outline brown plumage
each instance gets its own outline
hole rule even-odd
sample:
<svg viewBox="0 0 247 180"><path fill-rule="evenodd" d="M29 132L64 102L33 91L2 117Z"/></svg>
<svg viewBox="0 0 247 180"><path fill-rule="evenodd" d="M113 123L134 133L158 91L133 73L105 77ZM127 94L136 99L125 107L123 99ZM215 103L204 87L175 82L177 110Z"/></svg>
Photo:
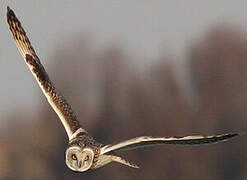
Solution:
<svg viewBox="0 0 247 180"><path fill-rule="evenodd" d="M31 71L37 80L41 88L48 100L51 105L56 109L55 111L63 116L65 120L68 125L66 130L68 135L70 136L77 131L81 127L77 118L71 107L62 95L62 94L57 91L55 87L52 83L49 77L34 50L27 36L25 31L22 27L20 22L17 18L12 10L8 7L7 10L7 21L9 25L9 27L12 33L17 46Z"/></svg>

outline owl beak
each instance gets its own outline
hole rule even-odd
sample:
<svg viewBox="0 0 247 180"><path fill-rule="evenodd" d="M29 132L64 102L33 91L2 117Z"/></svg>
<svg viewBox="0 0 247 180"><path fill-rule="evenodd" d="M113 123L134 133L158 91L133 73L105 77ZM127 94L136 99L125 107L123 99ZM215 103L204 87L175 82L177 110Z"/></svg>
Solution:
<svg viewBox="0 0 247 180"><path fill-rule="evenodd" d="M81 168L82 164L82 160L79 160L78 163L78 167Z"/></svg>

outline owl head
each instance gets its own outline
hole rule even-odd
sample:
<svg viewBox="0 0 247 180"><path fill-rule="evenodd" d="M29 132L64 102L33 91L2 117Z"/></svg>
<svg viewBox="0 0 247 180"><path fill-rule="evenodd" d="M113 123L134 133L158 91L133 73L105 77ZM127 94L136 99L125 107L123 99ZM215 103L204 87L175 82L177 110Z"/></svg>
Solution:
<svg viewBox="0 0 247 180"><path fill-rule="evenodd" d="M78 146L70 146L66 151L66 165L72 170L78 172L82 172L86 171L91 168L92 164L93 164L94 156L94 152L92 149L88 148L81 148Z"/></svg>

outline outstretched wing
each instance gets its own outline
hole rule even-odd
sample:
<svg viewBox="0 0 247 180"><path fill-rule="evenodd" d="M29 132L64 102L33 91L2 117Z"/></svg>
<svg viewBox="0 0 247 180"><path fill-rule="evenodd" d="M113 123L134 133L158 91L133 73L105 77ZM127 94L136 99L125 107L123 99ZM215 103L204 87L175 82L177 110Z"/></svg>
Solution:
<svg viewBox="0 0 247 180"><path fill-rule="evenodd" d="M158 137L144 136L138 137L124 141L118 143L107 145L101 148L101 154L104 154L112 151L121 150L133 149L140 148L148 146L160 145L169 144L188 145L195 145L204 144L215 143L217 142L226 140L236 136L238 136L238 134L220 134L222 135L204 136L194 136L174 137Z"/></svg>
<svg viewBox="0 0 247 180"><path fill-rule="evenodd" d="M12 10L7 6L7 20L10 29L12 33L17 46L24 59L30 70L34 76L43 92L47 99L50 104L61 120L70 140L74 138L77 134L82 133L86 133L85 129L82 129L71 107L67 102L63 96L58 92L53 84L50 79L34 50L26 34L19 21Z"/></svg>

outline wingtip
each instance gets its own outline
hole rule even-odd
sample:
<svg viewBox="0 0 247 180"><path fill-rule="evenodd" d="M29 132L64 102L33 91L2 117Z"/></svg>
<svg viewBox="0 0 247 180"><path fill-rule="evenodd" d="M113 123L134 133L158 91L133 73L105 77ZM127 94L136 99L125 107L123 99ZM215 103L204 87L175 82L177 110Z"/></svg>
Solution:
<svg viewBox="0 0 247 180"><path fill-rule="evenodd" d="M241 136L245 135L245 132L241 132L239 133L234 133L230 135L233 137Z"/></svg>
<svg viewBox="0 0 247 180"><path fill-rule="evenodd" d="M231 138L234 137L240 136L244 134L242 133L230 133L232 134L228 134Z"/></svg>
<svg viewBox="0 0 247 180"><path fill-rule="evenodd" d="M242 136L244 134L242 133L228 133L230 134L225 134L220 137L224 138L221 140L226 141L230 139L235 138L239 136Z"/></svg>
<svg viewBox="0 0 247 180"><path fill-rule="evenodd" d="M7 7L7 19L12 19L10 18L15 17L15 15L12 9L8 6Z"/></svg>
<svg viewBox="0 0 247 180"><path fill-rule="evenodd" d="M10 12L14 12L13 11L8 5L7 8L7 13L9 14Z"/></svg>

